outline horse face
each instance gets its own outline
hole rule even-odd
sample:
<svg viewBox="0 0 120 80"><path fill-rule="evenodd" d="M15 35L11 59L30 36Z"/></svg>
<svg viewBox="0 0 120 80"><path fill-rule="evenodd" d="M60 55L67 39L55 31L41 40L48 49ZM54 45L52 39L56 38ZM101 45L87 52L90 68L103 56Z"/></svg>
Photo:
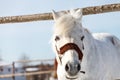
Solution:
<svg viewBox="0 0 120 80"><path fill-rule="evenodd" d="M57 70L58 76L58 80L60 76L61 77L63 77L66 79L64 80L69 79L77 79L78 77L78 75L81 69L81 64L80 66L83 56L82 49L83 51L84 47L82 43L82 42L84 38L84 36L82 26L79 20L81 19L81 13L82 13L80 9L79 11L73 12L72 10L71 14L64 14L62 17L62 13L57 13L53 12L53 16L56 23L55 26L54 31L53 42L53 46L54 50L56 53L56 57L58 64Z"/></svg>

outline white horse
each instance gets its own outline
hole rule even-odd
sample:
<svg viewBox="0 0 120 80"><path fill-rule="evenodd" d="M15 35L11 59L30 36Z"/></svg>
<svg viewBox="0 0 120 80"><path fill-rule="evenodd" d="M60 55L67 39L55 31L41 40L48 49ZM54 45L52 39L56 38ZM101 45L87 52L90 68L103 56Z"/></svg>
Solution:
<svg viewBox="0 0 120 80"><path fill-rule="evenodd" d="M52 40L53 40L53 48L56 54L57 66L57 72L58 80L113 80L120 79L120 40L114 36L110 34L106 33L99 33L91 34L88 30L83 27L82 26L81 22L82 16L82 10L80 9L78 10L71 10L70 12L62 13L58 13L54 11L53 12L53 16L55 23L54 28L54 32Z"/></svg>

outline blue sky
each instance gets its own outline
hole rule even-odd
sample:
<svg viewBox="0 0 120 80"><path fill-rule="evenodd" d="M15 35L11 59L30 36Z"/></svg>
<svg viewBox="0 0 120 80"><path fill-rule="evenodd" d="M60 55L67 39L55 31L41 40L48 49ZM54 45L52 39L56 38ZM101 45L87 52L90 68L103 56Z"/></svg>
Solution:
<svg viewBox="0 0 120 80"><path fill-rule="evenodd" d="M19 23L11 24L0 24L0 54L2 57L4 61L12 62L13 61L18 60L23 53L27 54L30 58L31 59L41 59L54 58L55 55L52 50L51 45L49 42L51 38L52 34L52 26L53 28L54 21L38 21L36 22ZM0 16L11 16L28 14L32 14L50 12L54 9L54 10L58 11L63 10L67 10L76 8L80 8L84 7L100 5L116 3L120 3L120 0L64 0L66 1L60 0L55 0L49 1L51 0L25 0L21 1L15 0L0 0ZM112 13L107 13L94 15L84 16L82 22L83 20L83 26L87 28L92 32L107 32L115 35L120 38L120 12L114 12Z"/></svg>

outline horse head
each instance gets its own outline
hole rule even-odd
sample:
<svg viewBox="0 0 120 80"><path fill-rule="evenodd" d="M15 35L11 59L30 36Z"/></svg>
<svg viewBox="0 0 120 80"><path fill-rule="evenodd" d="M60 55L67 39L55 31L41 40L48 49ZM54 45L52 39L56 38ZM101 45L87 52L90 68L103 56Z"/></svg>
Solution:
<svg viewBox="0 0 120 80"><path fill-rule="evenodd" d="M82 71L81 70L81 63L83 58L84 48L85 48L84 46L86 35L86 34L84 33L89 32L83 28L81 23L82 15L82 10L81 9L77 10L71 10L70 12L62 13L58 13L54 11L53 12L53 16L55 23L54 28L54 32L52 40L53 40L53 50L55 51L56 55L57 65L57 69L58 79L62 79L64 78L65 80L68 79L77 79L79 74L81 73L79 72L84 73L86 72Z"/></svg>

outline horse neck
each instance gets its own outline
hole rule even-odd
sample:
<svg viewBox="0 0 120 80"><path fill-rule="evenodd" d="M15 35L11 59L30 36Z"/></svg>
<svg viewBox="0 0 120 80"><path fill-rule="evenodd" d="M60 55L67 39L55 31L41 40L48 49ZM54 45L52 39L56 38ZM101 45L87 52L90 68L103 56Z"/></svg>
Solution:
<svg viewBox="0 0 120 80"><path fill-rule="evenodd" d="M87 49L83 52L84 54L83 53L83 58L82 62L83 66L80 67L84 67L82 68L87 69L88 71L92 69L88 69L92 67L89 66L94 66L94 64L97 59L96 60L97 56L96 58L97 53L96 55L96 49L95 40L92 35L91 33L86 32L84 33L88 36L86 36L87 40L86 38L86 43L83 45L85 45L85 49ZM87 47L86 48L86 46L87 46Z"/></svg>
<svg viewBox="0 0 120 80"><path fill-rule="evenodd" d="M88 30L86 31L85 29L85 37L84 46L86 50L87 53L92 52L94 51L95 47L95 40L92 35Z"/></svg>

